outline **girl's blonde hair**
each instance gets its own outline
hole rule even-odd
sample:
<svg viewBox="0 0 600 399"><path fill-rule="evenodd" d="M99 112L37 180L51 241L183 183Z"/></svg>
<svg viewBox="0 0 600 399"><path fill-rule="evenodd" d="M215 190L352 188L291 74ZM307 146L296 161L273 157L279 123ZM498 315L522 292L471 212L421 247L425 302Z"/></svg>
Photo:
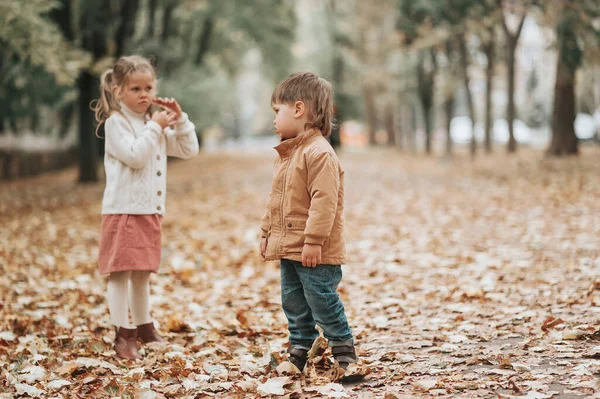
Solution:
<svg viewBox="0 0 600 399"><path fill-rule="evenodd" d="M271 97L271 104L293 104L297 101L302 101L308 109L310 122L305 128L315 128L321 130L322 134L326 137L331 133L334 123L333 118L333 87L328 81L310 72L299 72L291 75L287 78L280 82L274 90Z"/></svg>
<svg viewBox="0 0 600 399"><path fill-rule="evenodd" d="M100 82L100 98L91 102L90 107L95 113L95 119L97 123L95 132L96 136L101 138L98 134L98 130L101 124L105 122L112 113L120 111L120 107L119 102L114 93L114 87L123 87L127 82L132 73L139 71L150 72L155 79L156 73L151 61L141 56L133 55L131 56L124 56L119 58L113 67L107 70L101 75Z"/></svg>

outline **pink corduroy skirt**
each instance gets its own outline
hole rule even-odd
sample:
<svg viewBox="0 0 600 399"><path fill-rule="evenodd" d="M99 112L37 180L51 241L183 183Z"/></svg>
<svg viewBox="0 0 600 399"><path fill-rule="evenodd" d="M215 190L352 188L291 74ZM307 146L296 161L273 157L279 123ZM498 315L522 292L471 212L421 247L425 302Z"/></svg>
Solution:
<svg viewBox="0 0 600 399"><path fill-rule="evenodd" d="M151 215L140 215L111 214L102 216L102 222L99 253L99 270L102 275L120 271L146 271L157 272L160 264L161 254L161 233L162 215L155 214Z"/></svg>

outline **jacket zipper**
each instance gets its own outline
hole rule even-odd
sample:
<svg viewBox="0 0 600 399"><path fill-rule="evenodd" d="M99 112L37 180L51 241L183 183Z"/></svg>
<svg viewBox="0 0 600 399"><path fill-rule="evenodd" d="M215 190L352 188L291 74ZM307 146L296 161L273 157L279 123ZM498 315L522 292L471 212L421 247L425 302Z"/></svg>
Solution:
<svg viewBox="0 0 600 399"><path fill-rule="evenodd" d="M283 184L282 197L280 202L281 216L281 229L282 229L279 240L278 247L279 253L281 254L283 253L283 249L281 245L281 242L283 238L285 226L284 223L284 200L285 196L286 186L287 173L291 164L291 160L293 155L292 153L288 159L288 164L284 173Z"/></svg>

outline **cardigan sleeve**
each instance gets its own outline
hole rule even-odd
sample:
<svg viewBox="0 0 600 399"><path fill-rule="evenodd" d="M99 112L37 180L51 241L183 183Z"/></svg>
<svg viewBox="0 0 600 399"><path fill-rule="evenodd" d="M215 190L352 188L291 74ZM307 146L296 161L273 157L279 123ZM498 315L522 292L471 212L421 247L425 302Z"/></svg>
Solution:
<svg viewBox="0 0 600 399"><path fill-rule="evenodd" d="M167 138L167 155L180 158L187 159L191 158L197 155L199 151L199 143L194 124L189 119L187 113L182 113L182 115L176 123L174 129L165 129L165 133Z"/></svg>

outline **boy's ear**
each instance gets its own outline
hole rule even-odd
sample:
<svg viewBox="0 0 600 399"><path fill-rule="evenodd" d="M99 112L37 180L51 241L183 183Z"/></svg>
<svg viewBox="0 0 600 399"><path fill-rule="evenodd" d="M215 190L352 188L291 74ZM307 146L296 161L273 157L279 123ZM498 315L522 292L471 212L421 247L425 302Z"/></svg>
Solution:
<svg viewBox="0 0 600 399"><path fill-rule="evenodd" d="M121 97L121 88L119 86L115 85L113 88L113 92L116 97L119 98Z"/></svg>
<svg viewBox="0 0 600 399"><path fill-rule="evenodd" d="M303 116L305 112L305 104L301 101L296 101L294 105L294 116L295 118L299 118Z"/></svg>

